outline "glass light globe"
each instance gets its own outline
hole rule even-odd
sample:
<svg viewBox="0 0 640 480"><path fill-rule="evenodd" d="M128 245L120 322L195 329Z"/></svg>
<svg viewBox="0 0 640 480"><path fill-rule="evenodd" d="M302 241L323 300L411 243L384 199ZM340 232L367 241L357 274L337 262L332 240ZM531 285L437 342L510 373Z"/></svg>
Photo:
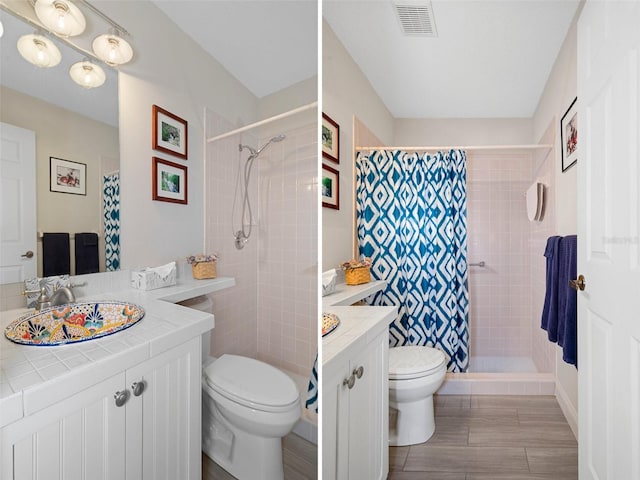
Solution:
<svg viewBox="0 0 640 480"><path fill-rule="evenodd" d="M93 50L97 57L98 57L106 63L113 66L127 63L133 58L133 52L129 43L115 33L110 33L101 35L95 38L92 44Z"/></svg>
<svg viewBox="0 0 640 480"><path fill-rule="evenodd" d="M86 60L84 61L75 63L70 68L69 73L74 82L87 89L99 87L104 84L106 77L104 72L101 67Z"/></svg>
<svg viewBox="0 0 640 480"><path fill-rule="evenodd" d="M59 49L47 38L41 35L35 34L28 34L20 37L17 43L17 47L19 52L24 59L37 66L43 68L56 66L61 60L61 54Z"/></svg>
<svg viewBox="0 0 640 480"><path fill-rule="evenodd" d="M35 12L38 18L48 29L57 34L64 37L75 36L80 34L86 29L86 21L84 16L77 6L66 0L36 0L34 7Z"/></svg>

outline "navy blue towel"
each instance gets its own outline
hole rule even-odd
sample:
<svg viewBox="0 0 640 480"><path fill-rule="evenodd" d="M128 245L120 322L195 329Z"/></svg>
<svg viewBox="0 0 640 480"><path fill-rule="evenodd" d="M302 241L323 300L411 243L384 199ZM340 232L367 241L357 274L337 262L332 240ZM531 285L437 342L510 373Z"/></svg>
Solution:
<svg viewBox="0 0 640 480"><path fill-rule="evenodd" d="M546 258L546 287L544 304L541 323L541 328L547 331L549 340L553 342L557 342L558 324L558 289L559 245L561 238L560 236L553 236L548 238L544 255Z"/></svg>
<svg viewBox="0 0 640 480"><path fill-rule="evenodd" d="M568 363L577 366L577 291L569 286L569 281L573 279L577 278L577 236L572 235L562 238L559 247L558 294L558 345L563 347L563 360Z"/></svg>
<svg viewBox="0 0 640 480"><path fill-rule="evenodd" d="M42 238L43 258L43 277L70 274L70 254L69 233L44 233Z"/></svg>
<svg viewBox="0 0 640 480"><path fill-rule="evenodd" d="M96 233L95 233L75 233L75 270L77 275L99 272L98 236Z"/></svg>

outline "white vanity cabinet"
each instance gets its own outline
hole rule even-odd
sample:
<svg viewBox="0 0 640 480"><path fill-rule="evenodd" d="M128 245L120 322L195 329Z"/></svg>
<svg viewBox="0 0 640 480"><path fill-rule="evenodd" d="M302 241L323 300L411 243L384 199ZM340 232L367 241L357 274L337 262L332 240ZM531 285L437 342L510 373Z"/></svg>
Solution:
<svg viewBox="0 0 640 480"><path fill-rule="evenodd" d="M395 307L332 307L324 310L337 315L341 321L340 327L323 339L322 419L323 423L323 480L337 480L356 479L385 480L388 472L388 325L395 316Z"/></svg>
<svg viewBox="0 0 640 480"><path fill-rule="evenodd" d="M200 479L201 473L200 438L200 375L201 341L199 336L137 364L131 365L120 373L8 425L1 429L2 473L0 477L4 480L51 480L101 479L124 480ZM126 401L119 407L114 396L125 391Z"/></svg>

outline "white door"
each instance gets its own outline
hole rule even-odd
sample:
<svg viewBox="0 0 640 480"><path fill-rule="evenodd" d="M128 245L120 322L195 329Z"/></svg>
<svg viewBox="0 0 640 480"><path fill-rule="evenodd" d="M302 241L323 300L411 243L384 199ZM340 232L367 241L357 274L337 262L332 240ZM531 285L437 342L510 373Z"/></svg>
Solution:
<svg viewBox="0 0 640 480"><path fill-rule="evenodd" d="M36 221L36 165L35 132L1 122L0 127L0 270L0 284L21 282L28 278L36 277L37 266Z"/></svg>
<svg viewBox="0 0 640 480"><path fill-rule="evenodd" d="M578 294L579 380L579 474L581 480L609 480L640 479L640 193L640 1L587 1L579 21L578 46L579 159L578 166L578 273L585 276L586 289Z"/></svg>

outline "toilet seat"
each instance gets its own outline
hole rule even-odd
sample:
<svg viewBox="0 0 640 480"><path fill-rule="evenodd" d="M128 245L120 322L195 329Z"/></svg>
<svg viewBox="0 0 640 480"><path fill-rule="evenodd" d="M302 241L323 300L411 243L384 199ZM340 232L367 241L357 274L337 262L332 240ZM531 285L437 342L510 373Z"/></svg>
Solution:
<svg viewBox="0 0 640 480"><path fill-rule="evenodd" d="M446 367L446 360L445 355L441 351L431 347L419 346L404 346L389 348L389 380L406 380L418 378L430 375Z"/></svg>
<svg viewBox="0 0 640 480"><path fill-rule="evenodd" d="M204 369L204 380L209 387L221 395L241 405L254 409L269 412L284 412L298 405L299 394L296 386L292 379L276 368L263 362L247 357L225 354Z"/></svg>

